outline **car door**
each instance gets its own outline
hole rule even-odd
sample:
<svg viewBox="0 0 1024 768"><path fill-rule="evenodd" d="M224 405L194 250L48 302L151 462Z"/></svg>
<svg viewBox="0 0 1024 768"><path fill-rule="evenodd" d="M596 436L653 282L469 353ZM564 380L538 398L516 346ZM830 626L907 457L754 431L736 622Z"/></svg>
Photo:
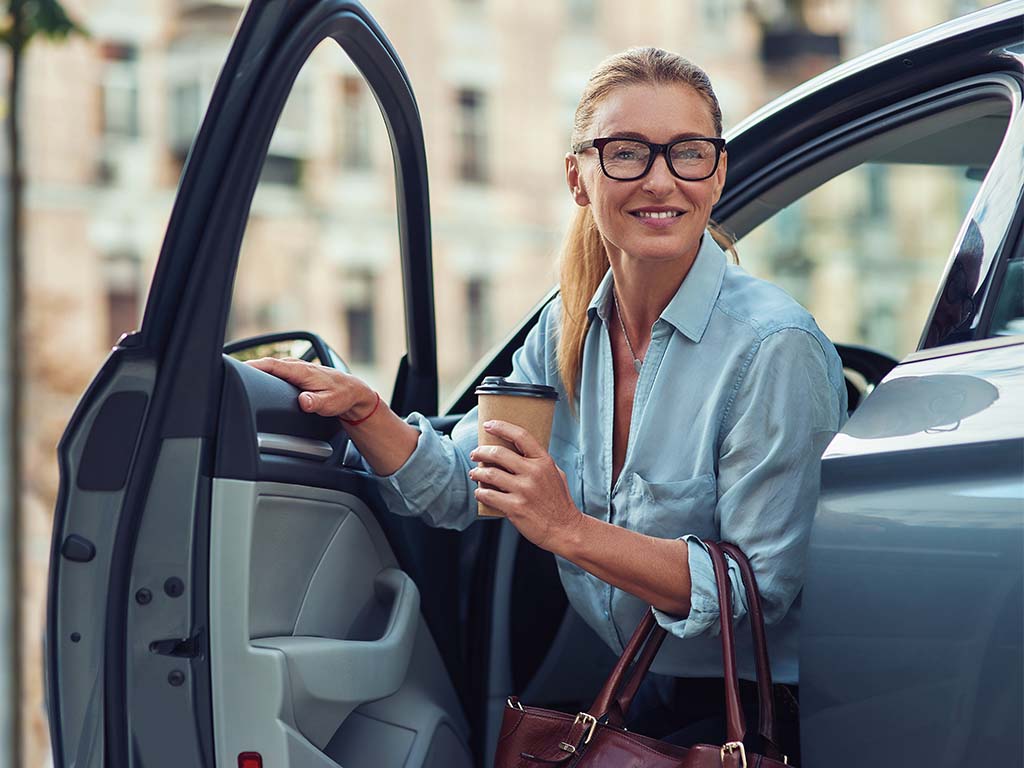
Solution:
<svg viewBox="0 0 1024 768"><path fill-rule="evenodd" d="M252 2L239 24L201 129L187 159L141 328L121 339L82 398L59 446L61 482L54 526L48 605L46 669L52 745L55 766L469 766L469 730L452 676L457 676L459 536L384 515L373 482L357 462L343 463L348 443L339 422L299 412L294 388L222 354L240 245L275 124L303 64L318 45L334 39L365 79L384 117L393 154L407 349L397 370L391 405L397 412L437 413L437 385L426 165L420 119L408 77L381 29L357 2Z"/></svg>

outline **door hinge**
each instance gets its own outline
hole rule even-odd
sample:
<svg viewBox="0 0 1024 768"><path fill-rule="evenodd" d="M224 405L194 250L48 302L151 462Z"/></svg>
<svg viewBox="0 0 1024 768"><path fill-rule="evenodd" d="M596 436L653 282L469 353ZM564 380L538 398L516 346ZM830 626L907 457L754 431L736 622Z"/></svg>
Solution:
<svg viewBox="0 0 1024 768"><path fill-rule="evenodd" d="M150 643L149 648L151 652L160 655L182 658L195 658L203 656L202 632L198 632L193 637L184 639L174 638L154 641Z"/></svg>

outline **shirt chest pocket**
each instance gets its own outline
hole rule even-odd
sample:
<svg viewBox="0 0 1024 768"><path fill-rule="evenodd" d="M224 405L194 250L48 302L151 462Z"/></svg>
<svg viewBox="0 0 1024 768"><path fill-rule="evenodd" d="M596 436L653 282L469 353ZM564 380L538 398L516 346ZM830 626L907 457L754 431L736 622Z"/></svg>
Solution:
<svg viewBox="0 0 1024 768"><path fill-rule="evenodd" d="M649 481L638 474L634 474L630 486L625 510L621 510L617 521L625 527L643 534L663 538L678 538L686 534L694 534L702 538L717 537L717 527L715 513L717 498L715 477L710 472L696 477L678 481L660 482Z"/></svg>

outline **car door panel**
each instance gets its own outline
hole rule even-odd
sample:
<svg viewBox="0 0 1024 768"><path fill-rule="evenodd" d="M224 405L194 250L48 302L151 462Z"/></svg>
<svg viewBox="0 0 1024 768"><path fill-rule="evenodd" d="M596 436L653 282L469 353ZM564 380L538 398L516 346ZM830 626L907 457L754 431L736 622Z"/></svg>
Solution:
<svg viewBox="0 0 1024 768"><path fill-rule="evenodd" d="M107 420L102 417L125 394L148 403L155 376L154 366L121 350L112 353L79 404L57 450L63 479L57 509L73 507L78 511L73 520L55 520L52 543L48 611L47 661L48 707L61 716L51 718L53 748L74 757L77 766L100 765L104 742L104 664L107 585L111 570L111 558L131 463L118 469L119 480L113 484L82 470L91 463L101 464L113 446L136 445L146 413L130 420ZM79 541L87 553L70 557L68 539Z"/></svg>
<svg viewBox="0 0 1024 768"><path fill-rule="evenodd" d="M144 512L140 518L129 588L132 599L127 602L126 633L126 687L130 726L140 740L174 749L180 755L189 753L197 764L203 759L198 744L189 746L194 728L191 700L204 695L203 676L192 666L201 654L202 633L195 629L192 618L205 609L205 597L192 595L184 586L193 581L197 531L190 511L207 502L209 482L200 475L204 441L194 438L174 438L163 441L155 467ZM134 717L146 707L166 713L164 718Z"/></svg>
<svg viewBox="0 0 1024 768"><path fill-rule="evenodd" d="M343 729L351 712L368 700L393 699L394 707L377 700L378 722L385 723L421 751L436 739L439 727L467 742L466 725L446 713L458 710L450 683L443 674L424 682L425 672L409 675L410 667L444 670L420 612L417 586L399 568L369 507L353 495L325 489L260 482L217 480L214 485L211 560L218 565L211 576L211 648L219 757L224 761L244 751L257 751L281 765L316 765L286 754L298 738L330 753L330 744L345 744L347 731L365 731L365 713ZM403 704L411 696L416 706ZM376 765L405 765L404 761Z"/></svg>
<svg viewBox="0 0 1024 768"><path fill-rule="evenodd" d="M320 756L345 753L348 765L421 765L408 759L416 751L425 759L435 741L456 741L460 757L449 765L469 765L468 728L449 678L428 671L446 669L420 610L420 593L414 581L402 570L369 503L379 505L368 473L340 463L348 442L338 420L304 413L297 407L297 389L284 382L226 356L217 478L213 482L211 542L211 657L217 753L222 761L253 750L283 766L318 765L321 758L297 746L308 741ZM260 436L270 435L333 446L330 456L279 452L279 445L259 447ZM396 744L408 744L405 752L393 745L391 758L365 751L365 734L391 730ZM370 701L376 702L376 716L353 712ZM280 477L301 478L301 483L272 480Z"/></svg>

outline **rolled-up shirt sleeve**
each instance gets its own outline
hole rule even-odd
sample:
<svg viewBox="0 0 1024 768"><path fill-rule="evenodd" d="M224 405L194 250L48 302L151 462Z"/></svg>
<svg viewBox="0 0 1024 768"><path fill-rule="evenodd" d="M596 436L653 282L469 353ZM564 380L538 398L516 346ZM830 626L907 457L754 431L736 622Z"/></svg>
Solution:
<svg viewBox="0 0 1024 768"><path fill-rule="evenodd" d="M401 515L419 517L430 526L463 529L477 519L477 505L473 491L476 486L467 475L473 465L468 456L478 443L477 410L474 406L458 423L449 437L436 432L426 417L418 413L411 413L405 420L421 432L415 449L403 465L391 475L379 476L378 488L390 511ZM508 378L518 382L547 383L550 375L545 362L548 344L552 343L551 325L559 302L555 301L545 306L538 322L530 331L523 346L513 354L513 369Z"/></svg>
<svg viewBox="0 0 1024 768"><path fill-rule="evenodd" d="M807 546L819 492L820 457L845 417L845 391L836 352L807 330L788 328L772 332L754 348L723 418L719 450L717 515L721 540L737 544L749 558L760 591L766 624L781 621L802 588ZM691 609L686 618L654 610L659 624L681 638L719 633L719 600L709 553L697 536L686 536L691 585ZM738 567L729 560L733 616L737 619L746 614L747 604Z"/></svg>

